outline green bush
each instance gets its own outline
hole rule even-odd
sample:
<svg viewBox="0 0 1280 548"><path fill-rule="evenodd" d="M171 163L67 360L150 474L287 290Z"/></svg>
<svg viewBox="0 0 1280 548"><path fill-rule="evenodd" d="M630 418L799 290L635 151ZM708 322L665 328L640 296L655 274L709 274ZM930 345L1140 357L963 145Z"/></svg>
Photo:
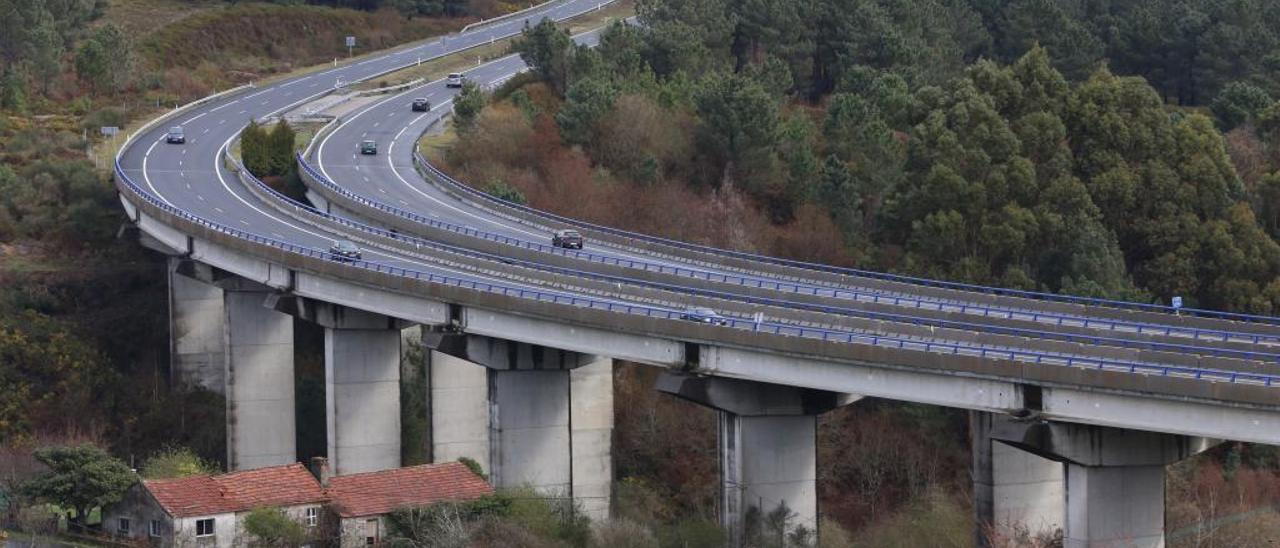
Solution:
<svg viewBox="0 0 1280 548"><path fill-rule="evenodd" d="M259 546L298 546L306 540L306 533L302 526L279 509L262 507L252 510L245 519L244 524L245 531L256 539Z"/></svg>

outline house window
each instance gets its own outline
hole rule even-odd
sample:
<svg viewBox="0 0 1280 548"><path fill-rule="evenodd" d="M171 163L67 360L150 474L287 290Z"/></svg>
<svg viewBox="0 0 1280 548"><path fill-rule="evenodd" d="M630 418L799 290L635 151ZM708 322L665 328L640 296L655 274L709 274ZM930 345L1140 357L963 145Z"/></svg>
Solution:
<svg viewBox="0 0 1280 548"><path fill-rule="evenodd" d="M215 521L212 517L207 519L201 519L196 521L196 537L210 536L214 535L214 523Z"/></svg>
<svg viewBox="0 0 1280 548"><path fill-rule="evenodd" d="M130 520L127 518L119 518L118 521L117 534L126 536L130 534Z"/></svg>
<svg viewBox="0 0 1280 548"><path fill-rule="evenodd" d="M152 519L154 520L150 520L149 527L149 536L154 537L161 537L161 524L160 520L156 520Z"/></svg>
<svg viewBox="0 0 1280 548"><path fill-rule="evenodd" d="M318 507L310 507L306 509L306 524L310 527L314 527L318 525L319 509Z"/></svg>

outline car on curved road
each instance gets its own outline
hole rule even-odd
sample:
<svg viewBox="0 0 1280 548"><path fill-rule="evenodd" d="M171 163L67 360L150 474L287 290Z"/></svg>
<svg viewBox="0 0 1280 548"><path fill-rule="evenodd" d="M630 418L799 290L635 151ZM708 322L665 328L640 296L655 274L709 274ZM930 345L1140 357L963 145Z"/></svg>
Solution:
<svg viewBox="0 0 1280 548"><path fill-rule="evenodd" d="M411 110L415 112L423 112L430 111L432 107L430 101L426 98L415 98L411 104Z"/></svg>
<svg viewBox="0 0 1280 548"><path fill-rule="evenodd" d="M554 231L552 238L552 246L570 249L583 249L584 239L580 233L574 230L569 230L566 229Z"/></svg>
<svg viewBox="0 0 1280 548"><path fill-rule="evenodd" d="M362 256L359 247L349 240L338 240L333 243L329 249L330 259L339 262L351 262L361 260Z"/></svg>
<svg viewBox="0 0 1280 548"><path fill-rule="evenodd" d="M185 134L183 128L180 126L170 127L166 135L166 142L170 144L185 144Z"/></svg>
<svg viewBox="0 0 1280 548"><path fill-rule="evenodd" d="M461 88L466 81L466 77L460 73L451 73L447 75L446 83L446 87L453 88Z"/></svg>
<svg viewBox="0 0 1280 548"><path fill-rule="evenodd" d="M377 155L377 145L375 141L369 140L365 140L360 143L360 153L363 155Z"/></svg>
<svg viewBox="0 0 1280 548"><path fill-rule="evenodd" d="M716 325L725 326L729 325L729 319L710 308L704 307L690 307L685 309L681 316L683 320Z"/></svg>

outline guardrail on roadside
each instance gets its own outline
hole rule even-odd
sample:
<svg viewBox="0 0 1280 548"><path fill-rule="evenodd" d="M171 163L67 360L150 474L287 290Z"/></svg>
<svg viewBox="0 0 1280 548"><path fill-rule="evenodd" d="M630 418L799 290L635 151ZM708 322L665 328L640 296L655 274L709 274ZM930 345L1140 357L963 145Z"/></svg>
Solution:
<svg viewBox="0 0 1280 548"><path fill-rule="evenodd" d="M868 334L785 324L765 324L726 316L724 327L783 336L791 336L827 342L858 344L926 352L1008 360L1041 365L1053 365L1201 380L1210 380L1270 387L1280 386L1280 376L1189 367L1152 364L1102 358L1058 355L1033 351L1002 348L973 348L954 343L926 341L885 335ZM524 299L632 315L673 320L684 320L684 312L665 308L584 297L438 274L362 260L355 260L342 263L354 268L422 281ZM130 178L117 160L115 164L117 184L130 194L139 197L151 207L200 227L255 244L315 260L332 261L332 255L328 252L279 240L217 223L166 203L147 193Z"/></svg>
<svg viewBox="0 0 1280 548"><path fill-rule="evenodd" d="M1022 319L1042 323L1051 323L1117 331L1121 328L1131 328L1139 334L1152 334L1168 336L1185 336L1196 340L1237 341L1258 344L1264 342L1280 342L1280 336L1146 323L1125 320L1101 319L1049 312L1018 311L1013 309L967 303L955 303L896 294L808 285L793 282L697 269L592 253L588 251L564 249L434 219L388 204L361 196L337 184L314 168L301 154L296 159L304 174L329 191L354 203L390 214L418 224L517 247L562 255L591 262L728 284L801 294L823 296L854 301L968 314L979 313L983 316L1014 320Z"/></svg>
<svg viewBox="0 0 1280 548"><path fill-rule="evenodd" d="M473 188L454 179L423 158L424 167L454 188L501 206L518 210L569 225L619 236L698 252L849 276L905 283L913 285L1055 302L1173 314L1185 314L1199 317L1275 325L1280 325L1280 317L1256 315L1191 308L1176 309L1170 306L1011 289L939 280L813 263L693 244L591 223L558 215L505 200Z"/></svg>
<svg viewBox="0 0 1280 548"><path fill-rule="evenodd" d="M246 170L240 162L232 159L227 151L228 158L252 188L293 209L296 215L306 214L319 217L336 224L399 242L413 244L415 250L430 249L547 272L610 283L620 283L679 293L766 306L783 307L828 314L915 325L964 330L1075 343L1197 354L1212 357L1222 357L1263 361L1280 362L1280 352L1262 352L1113 338L1093 335L1074 334L925 317L798 302L682 286L673 284L598 273L544 264L480 251L420 238L415 236L366 224L323 211L278 192ZM523 248L534 250L545 246L524 242Z"/></svg>

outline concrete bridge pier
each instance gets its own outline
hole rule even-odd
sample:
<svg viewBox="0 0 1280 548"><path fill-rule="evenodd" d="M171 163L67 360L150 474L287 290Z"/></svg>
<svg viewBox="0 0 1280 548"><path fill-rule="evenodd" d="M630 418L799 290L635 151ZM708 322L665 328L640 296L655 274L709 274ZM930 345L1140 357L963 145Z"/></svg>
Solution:
<svg viewBox="0 0 1280 548"><path fill-rule="evenodd" d="M328 457L335 474L341 475L398 468L401 464L400 379L401 355L401 329L408 327L407 322L338 305L307 300L301 302L300 315L324 327L325 334L326 421L327 427Z"/></svg>
<svg viewBox="0 0 1280 548"><path fill-rule="evenodd" d="M296 433L294 379L294 339L293 318L270 308L274 293L268 288L237 277L221 281L225 317L223 323L225 363L225 392L227 399L227 435L228 469L243 470L296 462Z"/></svg>
<svg viewBox="0 0 1280 548"><path fill-rule="evenodd" d="M224 314L224 298L222 289L208 282L211 278L211 269L203 265L204 275L195 272L197 263L170 256L168 263L170 342L170 381L176 385L198 386L218 393L225 393Z"/></svg>
<svg viewBox="0 0 1280 548"><path fill-rule="evenodd" d="M1064 528L1066 495L1066 467L1062 462L1046 458L992 438L991 433L993 421L1002 421L1004 417L992 413L973 411L969 413L972 453L972 472L977 546L989 546L993 536L1010 539L1025 535L1033 538L1052 534Z"/></svg>
<svg viewBox="0 0 1280 548"><path fill-rule="evenodd" d="M859 396L816 390L716 377L702 377L664 373L656 385L659 390L719 411L719 446L721 478L720 523L729 533L731 546L742 546L747 542L751 531L760 526L764 517L784 506L792 514L783 526L789 533L802 527L816 534L818 514L816 484L816 415L857 400Z"/></svg>
<svg viewBox="0 0 1280 548"><path fill-rule="evenodd" d="M1203 438L1080 424L1017 419L993 415L986 419L989 439L1065 464L1065 499L1061 504L1065 547L1070 548L1099 548L1117 546L1144 548L1164 547L1165 467L1216 445L1218 440ZM1051 487L1038 487L1039 504L1023 506L1039 508L1046 519L1056 507L1051 499L1053 482L1046 482Z"/></svg>
<svg viewBox="0 0 1280 548"><path fill-rule="evenodd" d="M613 424L612 359L482 336L430 333L424 333L424 346L434 349L429 354L430 446L434 463L465 457L478 461L498 488L530 487L547 495L571 498L592 520L608 518L612 478L611 445Z"/></svg>

